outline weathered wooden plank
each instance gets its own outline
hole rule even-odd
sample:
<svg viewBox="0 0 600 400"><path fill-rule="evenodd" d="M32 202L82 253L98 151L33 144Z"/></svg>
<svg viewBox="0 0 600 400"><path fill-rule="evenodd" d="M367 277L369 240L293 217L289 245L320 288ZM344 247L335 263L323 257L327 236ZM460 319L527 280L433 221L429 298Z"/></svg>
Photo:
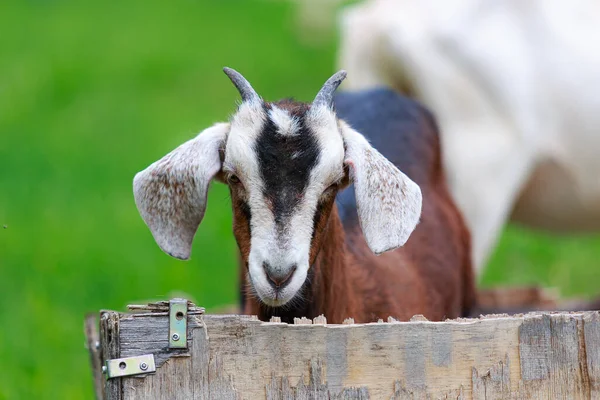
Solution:
<svg viewBox="0 0 600 400"><path fill-rule="evenodd" d="M104 377L102 371L102 362L100 350L100 339L98 327L98 317L96 313L86 315L84 325L84 331L86 339L86 346L88 350L90 358L90 362L94 384L95 396L97 400L101 400L104 399Z"/></svg>
<svg viewBox="0 0 600 400"><path fill-rule="evenodd" d="M121 330L120 340L121 344L121 357L129 357L144 354L154 353L155 357L155 363L158 368L170 358L174 356L182 356L189 355L189 349L170 349L168 336L169 332L169 318L167 313L154 314L152 313L143 313L141 314L121 314L120 322ZM188 314L188 332L187 339L189 348L192 339L193 329L202 326L201 315Z"/></svg>
<svg viewBox="0 0 600 400"><path fill-rule="evenodd" d="M417 316L409 322L390 321L367 324L327 324L323 318L313 320L301 319L290 325L279 322L263 323L254 317L199 315L188 315L188 350L168 350L168 317L158 310L157 314L122 314L118 324L120 356L133 355L136 351L152 352L157 359L157 372L143 378L123 377L122 399L176 398L203 399L380 399L518 399L555 398L592 399L598 397L600 380L600 317L598 312L576 313L537 313L510 317L505 315L433 323Z"/></svg>
<svg viewBox="0 0 600 400"><path fill-rule="evenodd" d="M192 363L194 370L194 399L205 400L210 400L209 381L210 346L209 344L209 340L205 325L193 330L192 353L194 356Z"/></svg>
<svg viewBox="0 0 600 400"><path fill-rule="evenodd" d="M120 358L120 347L119 314L112 311L102 311L100 317L100 330L101 358L103 365L107 359ZM114 378L116 379L106 380L104 394L106 399L115 400L122 400L121 382L122 378Z"/></svg>
<svg viewBox="0 0 600 400"><path fill-rule="evenodd" d="M138 313L143 312L153 312L151 313L163 312L168 313L170 306L170 301L157 301L152 303L137 305L138 304L127 305L128 310L133 311ZM204 314L206 308L196 306L194 303L188 300L187 303L188 314ZM184 299L178 298L184 300Z"/></svg>
<svg viewBox="0 0 600 400"><path fill-rule="evenodd" d="M600 399L600 313L586 313L583 318L584 324L584 339L582 342L585 349L585 355L590 387L590 399Z"/></svg>
<svg viewBox="0 0 600 400"><path fill-rule="evenodd" d="M269 378L272 371L296 384L296 395L300 398L309 391L311 383L306 381L307 367L320 357L327 362L325 376L328 384L331 376L331 391L339 393L345 389L364 386L363 382L372 383L368 391L372 399L392 396L393 382L399 378L406 382L406 390L412 392L423 391L427 376L437 369L446 370L457 366L441 363L437 354L431 351L433 346L443 349L446 359L458 360L468 354L465 349L470 347L463 328L469 326L467 334L479 341L492 342L498 338L498 333L507 335L508 330L501 327L488 332L484 325L493 323L486 320L476 320L471 323L454 323L454 328L462 331L457 336L451 332L437 332L452 323L433 323L429 322L358 325L302 325L266 324L256 321L241 321L235 318L214 320L206 316L207 329L210 339L210 355L217 354L223 361L223 373L233 377L233 386L244 393L244 398L264 398L267 381L258 386L267 370ZM508 348L494 349L498 345L492 344L480 354L466 358L470 361L479 358L479 364L490 365L496 360L504 358ZM451 374L437 383L439 389L433 384L429 391L436 393L446 393L460 388L460 384L451 384L457 377ZM445 336L449 340L455 336L460 350L456 351L455 346L441 343ZM516 355L518 339L516 329L512 329L513 337L513 351ZM471 372L470 368L463 371L463 384L470 382ZM312 391L315 395L319 393L319 388L313 380ZM507 344L508 337L496 343ZM456 354L448 355L448 347Z"/></svg>
<svg viewBox="0 0 600 400"><path fill-rule="evenodd" d="M534 398L590 398L589 378L587 368L586 355L582 347L585 343L580 343L580 339L584 338L583 325L583 314L547 314L526 316L519 330L520 344L520 356L522 383L521 391L525 395Z"/></svg>
<svg viewBox="0 0 600 400"><path fill-rule="evenodd" d="M581 317L577 318L565 313L564 315L544 316L544 318L550 319L551 333L551 379L550 394L552 398L590 398L589 387L589 380L587 372L587 366L585 358L580 359L581 356L585 357L585 353L581 354L580 337L580 329L583 330L583 321Z"/></svg>

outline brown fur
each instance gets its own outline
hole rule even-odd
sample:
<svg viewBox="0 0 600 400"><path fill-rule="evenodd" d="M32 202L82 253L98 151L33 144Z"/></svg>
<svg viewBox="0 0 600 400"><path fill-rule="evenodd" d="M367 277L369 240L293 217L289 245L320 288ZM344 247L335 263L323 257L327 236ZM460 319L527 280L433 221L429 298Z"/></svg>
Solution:
<svg viewBox="0 0 600 400"><path fill-rule="evenodd" d="M234 233L241 250L243 313L257 315L263 321L276 314L286 322L292 322L294 317L304 316L311 318L323 314L330 323L341 323L345 318L352 317L357 322L369 322L390 316L405 321L417 314L422 314L430 320L440 320L466 315L474 305L475 294L470 255L470 236L462 217L448 192L442 167L439 141L435 124L429 115L425 115L421 126L424 131L418 149L406 149L425 156L419 159L426 165L410 165L415 171L403 171L416 179L423 193L423 205L421 221L405 245L399 249L376 256L369 249L357 223L343 227L334 201L335 193L324 203L319 206L310 256L311 268L308 281L302 294L304 301L301 306L293 308L269 309L250 293L243 290L247 285L247 271L250 237L247 217L240 209L240 203L233 189L232 194L234 214ZM301 112L300 106L288 107Z"/></svg>

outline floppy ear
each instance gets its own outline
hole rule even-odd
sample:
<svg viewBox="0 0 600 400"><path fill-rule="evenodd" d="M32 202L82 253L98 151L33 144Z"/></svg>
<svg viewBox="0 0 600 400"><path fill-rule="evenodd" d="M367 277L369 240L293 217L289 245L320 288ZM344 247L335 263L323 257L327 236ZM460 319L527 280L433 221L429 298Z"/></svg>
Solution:
<svg viewBox="0 0 600 400"><path fill-rule="evenodd" d="M350 177L354 184L359 222L367 243L372 252L378 255L384 252L398 248L406 242L418 223L421 214L422 202L422 195L419 186L404 174L393 164L368 143L364 136L351 128L346 123L341 122L340 126L346 149L345 163L349 166Z"/></svg>
<svg viewBox="0 0 600 400"><path fill-rule="evenodd" d="M135 202L139 212L160 248L169 255L184 260L190 257L192 241L205 212L208 188L211 180L221 169L220 151L224 146L229 129L229 124L222 123L213 126L203 131L196 137L183 144L139 173L134 177L133 184Z"/></svg>

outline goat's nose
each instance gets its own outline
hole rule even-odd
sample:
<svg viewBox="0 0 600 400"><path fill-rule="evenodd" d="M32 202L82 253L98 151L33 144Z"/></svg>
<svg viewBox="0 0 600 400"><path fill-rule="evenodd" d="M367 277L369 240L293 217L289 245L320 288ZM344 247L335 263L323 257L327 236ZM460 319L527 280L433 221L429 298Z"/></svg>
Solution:
<svg viewBox="0 0 600 400"><path fill-rule="evenodd" d="M281 289L286 286L289 282L295 271L297 267L295 265L290 268L282 269L278 268L274 268L267 263L263 262L263 267L270 283L273 287L277 289Z"/></svg>

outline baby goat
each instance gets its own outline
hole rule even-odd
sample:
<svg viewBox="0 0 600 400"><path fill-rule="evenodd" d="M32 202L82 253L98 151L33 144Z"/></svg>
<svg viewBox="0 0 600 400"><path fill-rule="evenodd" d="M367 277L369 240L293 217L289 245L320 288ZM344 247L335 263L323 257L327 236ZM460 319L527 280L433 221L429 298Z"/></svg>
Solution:
<svg viewBox="0 0 600 400"><path fill-rule="evenodd" d="M233 208L233 230L241 255L241 292L244 313L258 315L263 321L277 315L287 322L302 316L313 318L323 313L332 324L351 316L358 322L367 322L390 316L405 320L416 314L422 314L432 320L457 317L467 313L475 298L470 259L470 237L460 214L448 193L442 168L438 132L433 118L422 106L387 89L339 94L334 102L334 92L346 75L344 71L337 72L324 85L311 105L287 100L272 103L262 100L245 78L232 69L225 68L225 72L241 94L242 102L231 121L214 125L137 174L134 180L134 196L139 211L161 249L175 258L189 259L193 238L205 212L209 182L214 179L229 184ZM351 184L355 189L338 193Z"/></svg>

